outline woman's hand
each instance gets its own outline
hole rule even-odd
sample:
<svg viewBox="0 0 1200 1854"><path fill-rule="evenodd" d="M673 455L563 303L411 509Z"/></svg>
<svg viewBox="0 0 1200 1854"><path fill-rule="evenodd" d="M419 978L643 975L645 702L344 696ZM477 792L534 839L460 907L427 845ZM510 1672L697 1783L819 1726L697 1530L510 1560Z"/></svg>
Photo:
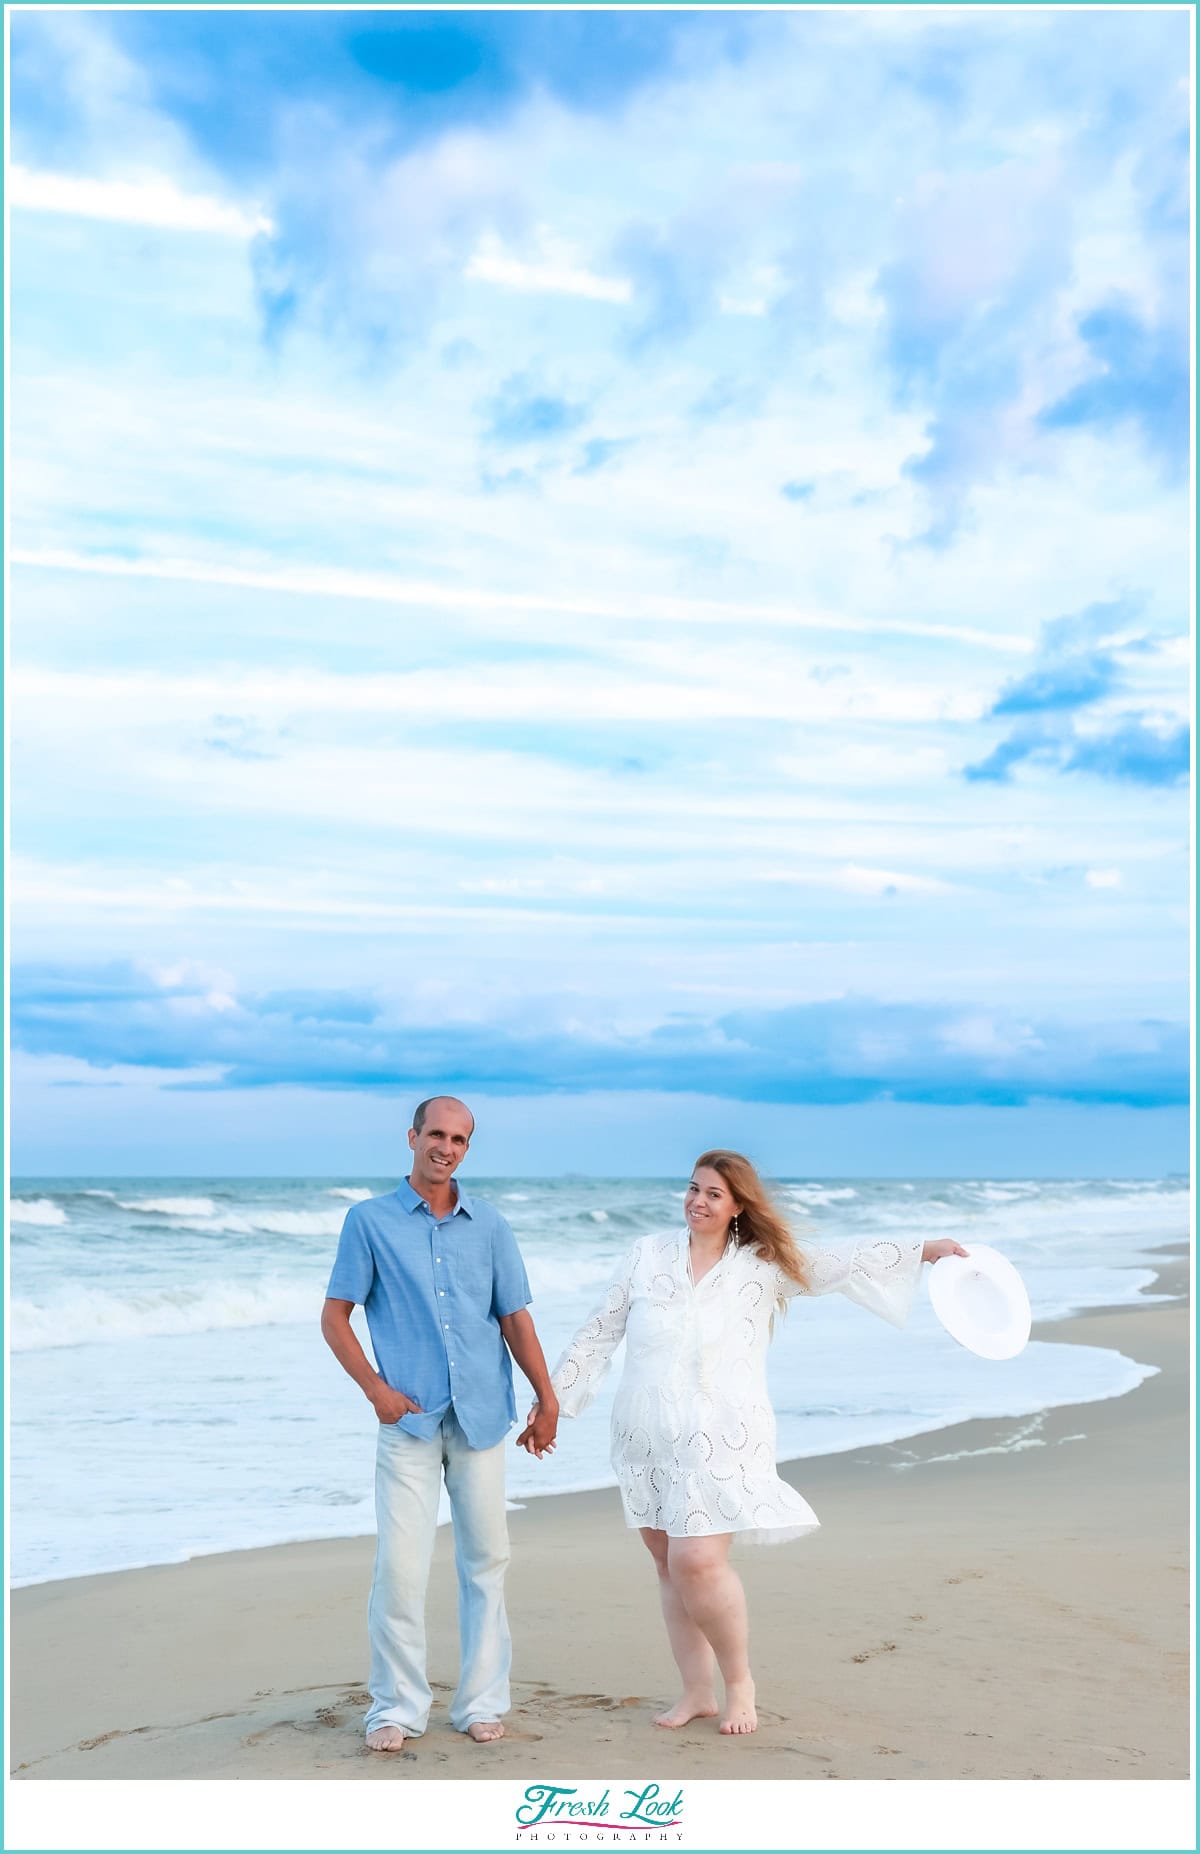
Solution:
<svg viewBox="0 0 1200 1854"><path fill-rule="evenodd" d="M922 1251L922 1262L934 1262L947 1256L954 1255L966 1257L970 1252L951 1238L942 1238L925 1242Z"/></svg>

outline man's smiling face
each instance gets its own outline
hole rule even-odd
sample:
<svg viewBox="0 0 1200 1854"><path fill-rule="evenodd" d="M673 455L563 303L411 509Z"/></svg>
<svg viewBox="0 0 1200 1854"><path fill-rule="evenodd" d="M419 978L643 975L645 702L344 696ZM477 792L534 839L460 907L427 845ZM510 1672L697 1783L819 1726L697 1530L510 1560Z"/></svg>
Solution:
<svg viewBox="0 0 1200 1854"><path fill-rule="evenodd" d="M412 1171L414 1186L420 1181L435 1185L448 1183L468 1151L474 1124L472 1115L463 1103L444 1097L431 1101L426 1110L423 1127L409 1130L409 1145L415 1156Z"/></svg>

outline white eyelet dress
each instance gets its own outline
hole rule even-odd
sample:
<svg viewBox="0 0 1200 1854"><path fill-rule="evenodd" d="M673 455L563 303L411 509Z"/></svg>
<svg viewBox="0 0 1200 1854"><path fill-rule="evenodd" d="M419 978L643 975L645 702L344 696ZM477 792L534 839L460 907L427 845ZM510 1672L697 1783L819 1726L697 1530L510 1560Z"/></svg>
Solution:
<svg viewBox="0 0 1200 1854"><path fill-rule="evenodd" d="M597 1312L579 1329L551 1374L562 1414L576 1417L592 1399L623 1336L626 1342L625 1365L613 1408L611 1456L628 1526L657 1528L673 1536L744 1534L746 1543L776 1543L802 1536L820 1526L812 1507L775 1471L776 1424L767 1391L766 1358L776 1308L787 1298L838 1291L899 1327L907 1318L920 1268L922 1238L865 1241L841 1251L801 1242L809 1285L803 1289L748 1246L729 1243L720 1262L693 1284L687 1234L643 1237L623 1259Z"/></svg>

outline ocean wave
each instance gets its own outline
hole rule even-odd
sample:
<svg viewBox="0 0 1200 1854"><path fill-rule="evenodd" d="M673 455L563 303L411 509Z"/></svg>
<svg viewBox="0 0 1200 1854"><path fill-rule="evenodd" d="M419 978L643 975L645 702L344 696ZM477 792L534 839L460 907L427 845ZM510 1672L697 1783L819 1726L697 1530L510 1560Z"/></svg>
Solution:
<svg viewBox="0 0 1200 1854"><path fill-rule="evenodd" d="M218 1287L197 1284L118 1294L96 1290L73 1290L42 1302L14 1298L9 1312L13 1352L25 1352L142 1338L172 1336L235 1328L250 1328L315 1321L321 1298L319 1286L267 1279Z"/></svg>
<svg viewBox="0 0 1200 1854"><path fill-rule="evenodd" d="M920 1198L900 1204L879 1203L855 1210L845 1224L845 1235L902 1228L921 1228L930 1234L951 1235L965 1243L984 1241L1003 1247L1028 1243L1076 1262L1102 1262L1108 1244L1119 1239L1139 1250L1162 1238L1187 1238L1191 1195L1185 1190L1170 1189L1118 1195L1046 1185L1038 1195L1000 1201L978 1194Z"/></svg>
<svg viewBox="0 0 1200 1854"><path fill-rule="evenodd" d="M523 1253L534 1296L574 1297L597 1292L611 1281L621 1250L616 1250L608 1257L573 1255L567 1248L558 1254L540 1253L527 1245Z"/></svg>
<svg viewBox="0 0 1200 1854"><path fill-rule="evenodd" d="M128 1200L117 1200L119 1208L131 1212L182 1218L199 1217L212 1218L216 1208L214 1200L204 1197L165 1197Z"/></svg>
<svg viewBox="0 0 1200 1854"><path fill-rule="evenodd" d="M9 1199L9 1213L12 1222L41 1227L61 1227L66 1225L68 1220L65 1210L48 1198L43 1197L32 1200Z"/></svg>
<svg viewBox="0 0 1200 1854"><path fill-rule="evenodd" d="M325 1210L296 1211L248 1206L242 1211L222 1211L206 1217L186 1219L181 1227L201 1233L243 1235L269 1234L293 1237L338 1237L347 1212L340 1208Z"/></svg>
<svg viewBox="0 0 1200 1854"><path fill-rule="evenodd" d="M351 1202L360 1202L368 1200L375 1194L371 1189L363 1187L335 1187L328 1190L326 1195Z"/></svg>
<svg viewBox="0 0 1200 1854"><path fill-rule="evenodd" d="M832 1203L856 1199L860 1195L854 1187L789 1186L788 1196L805 1205L826 1205Z"/></svg>

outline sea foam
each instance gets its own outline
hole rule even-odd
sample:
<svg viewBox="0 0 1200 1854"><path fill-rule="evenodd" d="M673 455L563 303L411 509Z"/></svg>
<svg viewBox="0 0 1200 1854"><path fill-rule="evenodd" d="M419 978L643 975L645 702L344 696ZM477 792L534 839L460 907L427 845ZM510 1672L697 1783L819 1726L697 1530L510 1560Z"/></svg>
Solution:
<svg viewBox="0 0 1200 1854"><path fill-rule="evenodd" d="M316 1321L323 1293L323 1286L268 1279L222 1285L185 1285L116 1293L74 1288L41 1302L22 1298L13 1299L10 1308L10 1333L13 1352L25 1352L127 1340Z"/></svg>
<svg viewBox="0 0 1200 1854"><path fill-rule="evenodd" d="M64 1209L47 1198L28 1200L10 1198L9 1203L10 1218L12 1222L41 1227L61 1227L66 1225L68 1220Z"/></svg>
<svg viewBox="0 0 1200 1854"><path fill-rule="evenodd" d="M211 1217L216 1209L213 1199L205 1197L191 1197L181 1196L127 1200L118 1200L118 1207L124 1210L141 1214L180 1218Z"/></svg>

